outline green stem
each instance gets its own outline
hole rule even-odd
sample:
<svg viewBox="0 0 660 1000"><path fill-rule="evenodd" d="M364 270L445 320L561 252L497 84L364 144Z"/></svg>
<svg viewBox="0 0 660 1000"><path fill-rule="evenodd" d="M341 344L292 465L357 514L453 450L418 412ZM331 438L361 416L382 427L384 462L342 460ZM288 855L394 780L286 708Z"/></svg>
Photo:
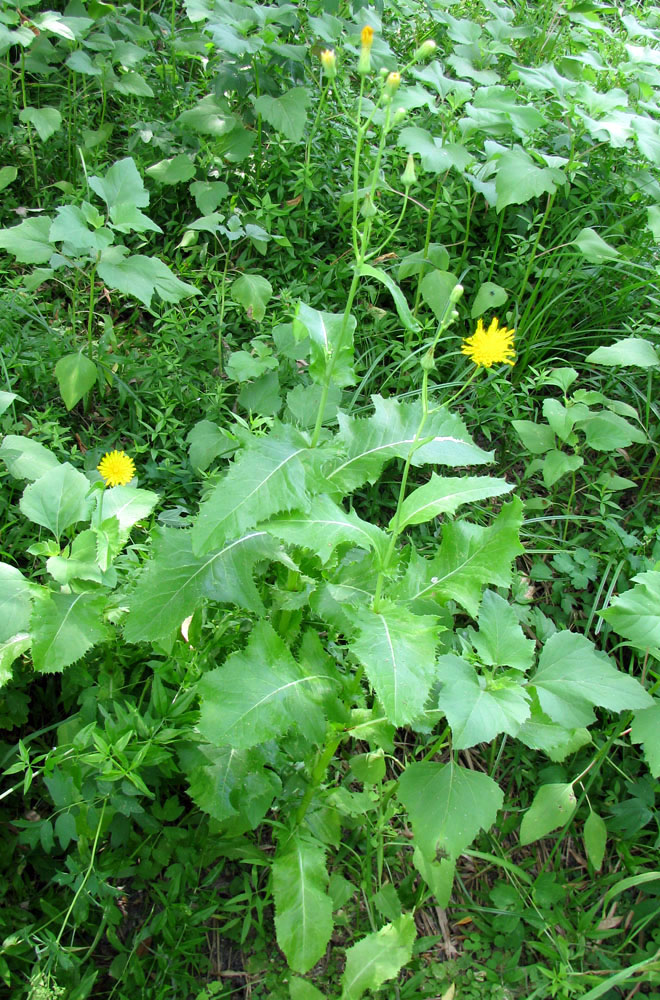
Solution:
<svg viewBox="0 0 660 1000"><path fill-rule="evenodd" d="M104 816L107 803L107 799L104 799L102 807L101 814L97 827L90 858L89 865L69 907L65 916L56 940L56 944L59 945L71 914L91 874L93 867L99 839L103 823Z"/></svg>
<svg viewBox="0 0 660 1000"><path fill-rule="evenodd" d="M434 198L428 215L424 246L423 251L423 258L427 259L429 245L431 240L432 230L432 225L442 184L438 177ZM421 285L424 275L423 267L419 274L418 279L413 310L413 314L416 318L418 312L421 296Z"/></svg>
<svg viewBox="0 0 660 1000"><path fill-rule="evenodd" d="M296 825L301 825L313 798L324 777L328 767L345 733L333 731L327 740L324 750L318 758L312 772L311 779L304 796L296 812L295 819Z"/></svg>
<svg viewBox="0 0 660 1000"><path fill-rule="evenodd" d="M554 202L555 194L548 195L546 209L540 224L534 244L531 252L518 295L518 300L522 302L523 296L526 290L532 267L536 258L536 254L542 234L544 230L551 208ZM524 329L528 317L536 297L535 291L530 298L529 302L518 325L520 329Z"/></svg>
<svg viewBox="0 0 660 1000"><path fill-rule="evenodd" d="M38 180L38 175L32 128L30 122L26 122L28 141L30 149L33 173L34 185L34 194L39 205L40 203L40 192ZM23 109L27 108L27 100L25 82L25 50L21 48L20 78Z"/></svg>
<svg viewBox="0 0 660 1000"><path fill-rule="evenodd" d="M228 270L230 258L229 250L226 251L225 258L225 262L222 277L219 321L218 338L218 358L220 373L222 372L223 364L223 358L222 337L224 325L224 315L226 303L226 286Z"/></svg>
<svg viewBox="0 0 660 1000"><path fill-rule="evenodd" d="M96 263L95 263L92 269L90 277L90 293L88 319L88 341L89 359L92 360L93 352L93 325L95 302L95 287Z"/></svg>

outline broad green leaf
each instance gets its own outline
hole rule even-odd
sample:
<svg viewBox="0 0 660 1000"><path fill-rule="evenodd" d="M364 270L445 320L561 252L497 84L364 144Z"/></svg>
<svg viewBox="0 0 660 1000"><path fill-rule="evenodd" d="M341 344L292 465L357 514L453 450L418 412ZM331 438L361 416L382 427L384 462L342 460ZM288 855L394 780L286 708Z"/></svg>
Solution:
<svg viewBox="0 0 660 1000"><path fill-rule="evenodd" d="M109 209L122 204L130 204L140 208L147 206L149 202L149 195L132 157L127 157L114 163L108 170L103 178L94 175L89 177L89 185L95 193L104 200Z"/></svg>
<svg viewBox="0 0 660 1000"><path fill-rule="evenodd" d="M190 180L196 173L194 164L186 154L182 153L174 157L169 159L162 160L147 168L146 173L158 183L162 185L172 185Z"/></svg>
<svg viewBox="0 0 660 1000"><path fill-rule="evenodd" d="M656 242L660 241L660 205L652 205L647 208L648 222L648 226L651 231ZM5 170L15 169L13 168L0 168L0 186L2 182L2 171Z"/></svg>
<svg viewBox="0 0 660 1000"><path fill-rule="evenodd" d="M196 423L187 434L186 441L189 445L189 457L192 467L197 470L204 471L217 458L233 452L236 447L236 443L229 433L212 421L202 420Z"/></svg>
<svg viewBox="0 0 660 1000"><path fill-rule="evenodd" d="M230 162L235 163L241 162L249 157L257 137L257 132L239 126L215 141L215 147L216 155Z"/></svg>
<svg viewBox="0 0 660 1000"><path fill-rule="evenodd" d="M304 731L321 711L315 699L328 682L328 672L307 673L293 658L289 650L267 622L261 621L254 626L246 648L229 656L223 665L205 674L199 683L201 699L200 732L214 745L246 749L285 733L295 724Z"/></svg>
<svg viewBox="0 0 660 1000"><path fill-rule="evenodd" d="M549 717L567 728L588 726L596 719L591 706L599 706L618 712L628 709L640 709L652 706L653 700L636 679L617 670L605 654L597 650L584 636L566 631L556 633L549 638L540 655L538 669L529 682L536 689L541 707Z"/></svg>
<svg viewBox="0 0 660 1000"><path fill-rule="evenodd" d="M507 587L511 585L511 565L514 558L523 552L518 536L522 520L522 502L516 497L510 504L506 504L490 526L484 527L465 521L445 522L442 528L442 541L437 555L430 560L419 557L412 550L407 574L394 592L395 598L416 601L434 595L444 600L454 600L463 606L471 616L476 617L484 584Z"/></svg>
<svg viewBox="0 0 660 1000"><path fill-rule="evenodd" d="M365 482L375 482L386 463L395 457L406 458L411 450L421 420L421 404L373 396L374 412L370 417L362 418L349 417L341 413L338 417L340 430L336 437L345 455L325 472L330 484L344 494L354 490ZM428 442L412 454L411 464L416 467L426 464L459 465L483 464L492 461L492 453L487 453L474 444L461 419L443 408L431 415L426 423L423 440Z"/></svg>
<svg viewBox="0 0 660 1000"><path fill-rule="evenodd" d="M72 525L87 518L89 514L89 503L87 499L90 485L86 477L67 462L50 470L24 490L20 503L21 512L32 521L45 527L59 540L62 534Z"/></svg>
<svg viewBox="0 0 660 1000"><path fill-rule="evenodd" d="M309 511L280 514L261 526L264 530L290 544L299 545L316 553L324 564L330 559L338 545L345 543L362 548L373 549L383 556L389 542L388 536L375 525L358 517L353 511L347 512L327 496L322 495L315 497Z"/></svg>
<svg viewBox="0 0 660 1000"><path fill-rule="evenodd" d="M296 977L291 977L289 981L289 990L290 1000L325 1000L325 995L309 981ZM319 20L310 18L310 20Z"/></svg>
<svg viewBox="0 0 660 1000"><path fill-rule="evenodd" d="M487 775L479 771L466 769L453 763L445 764L427 761L409 764L399 779L398 796L410 816L416 845L428 860L456 859L474 839L481 829L488 829L495 821L497 814L503 803L503 793L496 783Z"/></svg>
<svg viewBox="0 0 660 1000"><path fill-rule="evenodd" d="M497 163L496 187L497 196L496 209L498 213L509 205L523 204L545 193L552 194L557 190L557 186L564 183L566 178L559 168L539 167L525 150L518 146L501 154Z"/></svg>
<svg viewBox="0 0 660 1000"><path fill-rule="evenodd" d="M655 701L653 705L635 713L633 720L631 732L631 740L635 743L642 743L644 747L644 757L654 778L660 777L660 701Z"/></svg>
<svg viewBox="0 0 660 1000"><path fill-rule="evenodd" d="M97 379L97 372L96 365L81 353L63 356L54 368L61 396L67 409L71 410L96 383Z"/></svg>
<svg viewBox="0 0 660 1000"><path fill-rule="evenodd" d="M613 599L606 610L597 613L610 624L616 633L624 637L643 650L660 650L660 571L652 570L632 577L632 581L636 586Z"/></svg>
<svg viewBox="0 0 660 1000"><path fill-rule="evenodd" d="M612 345L598 348L586 357L587 362L610 366L631 366L643 368L657 367L660 363L660 359L654 346L647 339L632 337L618 341Z"/></svg>
<svg viewBox="0 0 660 1000"><path fill-rule="evenodd" d="M56 215L50 228L49 239L52 243L61 241L64 245L64 252L76 256L90 253L94 255L108 247L113 241L112 233L105 228L91 229L84 213L78 206L66 205L58 208Z"/></svg>
<svg viewBox="0 0 660 1000"><path fill-rule="evenodd" d="M517 739L529 748L542 751L553 761L560 762L583 746L588 744L592 740L586 728L567 728L552 720L540 710L538 699L533 699L530 716L521 727L517 735Z"/></svg>
<svg viewBox="0 0 660 1000"><path fill-rule="evenodd" d="M401 281L409 277L426 272L432 267L436 268L442 271L446 271L449 265L449 253L441 244L430 243L428 247L426 253L422 250L404 256L401 260L398 271L398 280Z"/></svg>
<svg viewBox="0 0 660 1000"><path fill-rule="evenodd" d="M199 516L193 530L193 551L202 554L213 548L220 548L226 540L240 536L260 522L283 510L302 509L308 507L303 456L310 456L306 441L292 428L279 427L267 437L252 440L250 447L233 462L228 471L201 507Z"/></svg>
<svg viewBox="0 0 660 1000"><path fill-rule="evenodd" d="M325 384L328 362L333 358L332 383L340 387L355 384L356 378L353 369L353 340L357 322L353 314L349 315L344 330L344 314L319 311L299 301L294 322L294 334L300 341L307 336L311 343L311 350L309 371L310 375L317 383Z"/></svg>
<svg viewBox="0 0 660 1000"><path fill-rule="evenodd" d="M584 464L584 460L581 456L573 454L568 454L554 448L548 452L543 462L542 469L542 475L546 487L549 488L563 476L578 469Z"/></svg>
<svg viewBox="0 0 660 1000"><path fill-rule="evenodd" d="M1 191L8 186L15 180L18 174L18 169L14 166L2 166L0 169L0 191Z"/></svg>
<svg viewBox="0 0 660 1000"><path fill-rule="evenodd" d="M478 290L471 309L471 318L474 319L481 316L486 312L497 309L505 304L508 298L508 294L506 290L493 282L488 281L481 284Z"/></svg>
<svg viewBox="0 0 660 1000"><path fill-rule="evenodd" d="M30 438L17 435L6 435L0 446L0 456L4 461L10 474L16 478L33 481L38 479L47 472L61 465L56 457L42 444Z"/></svg>
<svg viewBox="0 0 660 1000"><path fill-rule="evenodd" d="M412 332L416 332L420 329L420 325L412 314L402 291L394 281L389 274L368 264L362 264L360 268L360 274L370 277L378 281L386 287L390 293L394 301L401 322L406 329Z"/></svg>
<svg viewBox="0 0 660 1000"><path fill-rule="evenodd" d="M634 442L643 444L647 439L645 432L620 416L607 410L596 413L592 413L587 417L576 422L576 426L585 433L586 443L596 451L613 451L617 448L625 448Z"/></svg>
<svg viewBox="0 0 660 1000"><path fill-rule="evenodd" d="M0 642L7 640L12 636L27 629L29 622L31 608L30 593L30 583L17 568L5 563L0 563Z"/></svg>
<svg viewBox="0 0 660 1000"><path fill-rule="evenodd" d="M585 258L591 263L598 264L617 259L620 255L618 251L607 243L591 227L582 229L572 244L577 246Z"/></svg>
<svg viewBox="0 0 660 1000"><path fill-rule="evenodd" d="M577 803L572 784L555 783L541 786L535 796L531 806L525 814L522 821L520 831L520 846L525 846L544 837L569 821L575 811Z"/></svg>
<svg viewBox="0 0 660 1000"><path fill-rule="evenodd" d="M406 725L420 715L437 674L435 650L441 628L435 618L430 616L416 616L401 606L389 605L377 613L368 608L346 610L358 636L350 642L350 651L363 664L370 682L382 703L388 719L396 726Z"/></svg>
<svg viewBox="0 0 660 1000"><path fill-rule="evenodd" d="M0 642L0 689L12 679L13 674L11 669L12 665L17 658L29 649L31 643L31 639L29 634L25 632L20 632L13 635L6 640Z"/></svg>
<svg viewBox="0 0 660 1000"><path fill-rule="evenodd" d="M458 282L454 274L446 271L434 269L424 276L421 282L421 293L424 300L431 308L437 320L441 321L444 317L450 304L452 292Z"/></svg>
<svg viewBox="0 0 660 1000"><path fill-rule="evenodd" d="M256 562L273 553L274 543L264 532L252 532L205 556L195 556L192 551L191 532L176 528L160 528L154 537L152 557L141 570L134 590L129 599L129 611L123 631L128 642L153 641L166 638L179 629L183 621L195 611L205 597L238 605L257 614L263 613L263 606L252 577Z"/></svg>
<svg viewBox="0 0 660 1000"><path fill-rule="evenodd" d="M100 66L96 65L92 60L87 52L82 49L72 51L65 61L65 65L74 72L77 72L83 75L94 76L101 76L103 71Z"/></svg>
<svg viewBox="0 0 660 1000"><path fill-rule="evenodd" d="M508 493L514 488L503 480L489 477L442 477L432 472L430 481L414 490L402 503L398 528L402 530L409 525L422 523L445 513L453 514L461 505ZM389 528L393 529L395 517L390 520Z"/></svg>
<svg viewBox="0 0 660 1000"><path fill-rule="evenodd" d="M444 143L441 139L433 137L430 133L423 129L415 127L407 127L401 130L398 139L398 145L402 146L408 153L420 155L421 166L426 170L433 173L443 173L453 167L462 173L473 161L475 157L467 150L465 146L454 143Z"/></svg>
<svg viewBox="0 0 660 1000"><path fill-rule="evenodd" d="M535 640L525 638L514 609L506 600L488 589L484 594L478 617L479 631L475 632L472 628L468 628L468 635L482 663L491 666L508 666L524 672L534 663Z"/></svg>
<svg viewBox="0 0 660 1000"><path fill-rule="evenodd" d="M62 117L60 113L57 109L50 107L37 108L28 106L23 109L19 112L19 119L23 122L33 124L40 138L44 142L60 129L62 122Z"/></svg>
<svg viewBox="0 0 660 1000"><path fill-rule="evenodd" d="M322 399L322 386L317 384L304 385L298 384L295 388L287 393L287 406L298 426L305 428L314 428L318 412ZM336 417L341 399L341 390L337 384L331 384L328 391L323 412L323 421L327 422Z"/></svg>
<svg viewBox="0 0 660 1000"><path fill-rule="evenodd" d="M546 424L538 424L533 421L525 420L513 420L512 425L520 438L524 447L528 449L532 454L542 454L554 448L555 440L553 430Z"/></svg>
<svg viewBox="0 0 660 1000"><path fill-rule="evenodd" d="M156 493L130 486L118 486L111 488L106 488L102 495L102 505L97 507L93 524L98 525L99 514L104 521L109 518L117 518L119 532L118 537L123 544L128 538L130 530L135 524L149 516L157 503L159 498Z"/></svg>
<svg viewBox="0 0 660 1000"><path fill-rule="evenodd" d="M268 280L261 275L243 274L231 284L230 291L232 300L243 306L249 319L259 322L264 318L267 304L271 297L273 292L272 286Z"/></svg>
<svg viewBox="0 0 660 1000"><path fill-rule="evenodd" d="M54 251L54 247L49 241L49 235L51 224L51 219L45 216L26 219L17 226L6 229L0 230L0 248L7 250L21 263L38 264L43 264L49 261Z"/></svg>
<svg viewBox="0 0 660 1000"><path fill-rule="evenodd" d="M22 402L27 402L24 398L20 396L16 393L0 390L0 415L7 411L16 399Z"/></svg>
<svg viewBox="0 0 660 1000"><path fill-rule="evenodd" d="M602 868L607 840L607 829L605 823L598 813L591 810L587 819L584 824L583 835L585 850L588 859L595 870L598 871Z"/></svg>
<svg viewBox="0 0 660 1000"><path fill-rule="evenodd" d="M179 756L182 769L186 775L189 783L189 794L197 806L221 823L232 822L232 829L238 818L243 815L246 829L253 829L263 818L275 796L281 789L281 782L273 770L263 767L268 761L267 756L258 748L239 750L232 747L215 747L204 744L183 749Z"/></svg>
<svg viewBox="0 0 660 1000"><path fill-rule="evenodd" d="M125 94L143 97L154 97L154 91L142 75L134 71L130 71L123 74L118 78L113 79L111 86L113 90L121 94Z"/></svg>
<svg viewBox="0 0 660 1000"><path fill-rule="evenodd" d="M277 854L272 866L273 892L275 907L275 926L278 944L286 956L289 965L295 972L304 973L310 970L324 954L333 930L332 901L327 891L329 881L325 863L325 848L321 843L297 832Z"/></svg>
<svg viewBox="0 0 660 1000"><path fill-rule="evenodd" d="M102 621L106 600L105 594L91 593L51 593L43 592L34 603L30 625L32 640L32 656L35 669L43 674L60 671L80 658L97 643L109 638L110 634Z"/></svg>
<svg viewBox="0 0 660 1000"><path fill-rule="evenodd" d="M178 117L177 122L186 129L205 135L222 136L234 129L237 123L236 117L229 112L226 103L217 99L212 95L207 95L195 105L192 109L185 111Z"/></svg>
<svg viewBox="0 0 660 1000"><path fill-rule="evenodd" d="M112 584L116 583L116 574L112 574L106 577L102 568L97 563L97 540L96 533L90 528L76 535L71 545L70 552L66 555L55 555L47 559L46 568L50 575L59 583L68 586L73 580L88 580L101 584L110 582Z"/></svg>
<svg viewBox="0 0 660 1000"><path fill-rule="evenodd" d="M360 1000L366 990L376 990L386 981L395 977L403 966L410 961L417 932L412 914L404 914L395 921L368 935L347 950L345 968L342 980L342 1000Z"/></svg>
<svg viewBox="0 0 660 1000"><path fill-rule="evenodd" d="M215 211L218 207L229 195L229 189L226 183L221 181L214 182L206 181L196 181L190 184L189 191L193 195L197 207L203 215L207 215Z"/></svg>
<svg viewBox="0 0 660 1000"><path fill-rule="evenodd" d="M113 229L123 233L129 233L133 232L142 233L148 231L162 233L162 229L134 205L129 203L122 203L112 207L110 211L111 225Z"/></svg>
<svg viewBox="0 0 660 1000"><path fill-rule="evenodd" d="M437 702L438 708L444 713L452 730L452 741L456 749L465 749L481 742L489 742L502 731L514 737L530 714L529 697L517 683L506 676L496 678L490 683L479 677L471 665L454 654L445 654L438 659L438 680L442 683Z"/></svg>
<svg viewBox="0 0 660 1000"><path fill-rule="evenodd" d="M303 135L307 118L307 110L310 100L310 93L306 87L294 87L279 98L274 98L268 95L263 95L254 101L255 111L288 139L295 143L299 142Z"/></svg>
<svg viewBox="0 0 660 1000"><path fill-rule="evenodd" d="M160 259L139 255L127 256L128 250L123 246L113 246L103 252L98 267L98 274L109 287L133 296L149 307L156 291L165 302L179 302L184 298L200 294L200 290L178 279Z"/></svg>

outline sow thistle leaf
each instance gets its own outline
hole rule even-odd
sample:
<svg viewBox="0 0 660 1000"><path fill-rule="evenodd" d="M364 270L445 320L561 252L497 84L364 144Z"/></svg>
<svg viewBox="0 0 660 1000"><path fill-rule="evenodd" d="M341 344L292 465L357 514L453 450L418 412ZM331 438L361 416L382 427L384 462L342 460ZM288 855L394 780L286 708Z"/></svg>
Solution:
<svg viewBox="0 0 660 1000"><path fill-rule="evenodd" d="M47 528L58 540L66 529L87 517L89 504L87 498L90 485L86 477L67 462L49 470L35 482L26 487L20 502L20 508L23 514L35 523Z"/></svg>
<svg viewBox="0 0 660 1000"><path fill-rule="evenodd" d="M298 305L294 322L294 334L299 341L309 336L311 344L309 374L316 382L324 383L329 359L334 356L332 383L339 387L355 384L356 378L353 369L353 339L357 321L353 315L348 316L346 332L341 337L344 320L343 312L335 314L317 310L300 301ZM341 338L341 349L338 350Z"/></svg>
<svg viewBox="0 0 660 1000"><path fill-rule="evenodd" d="M644 747L644 756L648 764L650 771L654 778L660 777L660 701L655 701L653 705L635 713L631 731L631 740L635 743L642 743Z"/></svg>
<svg viewBox="0 0 660 1000"><path fill-rule="evenodd" d="M531 749L543 751L552 761L561 762L583 746L591 742L589 731L585 728L570 729L552 721L546 714L541 711L536 697L532 702L530 716L524 723L517 733L517 739Z"/></svg>
<svg viewBox="0 0 660 1000"><path fill-rule="evenodd" d="M43 592L39 593L33 607L30 623L30 632L32 636L32 656L35 669L43 673L57 672L78 660L92 647L110 636L109 630L102 624L102 616L106 602L106 595L96 593L66 594Z"/></svg>
<svg viewBox="0 0 660 1000"><path fill-rule="evenodd" d="M255 111L288 139L295 143L299 142L303 135L307 118L307 109L310 99L310 94L308 89L304 87L294 87L279 98L263 95L254 101Z"/></svg>
<svg viewBox="0 0 660 1000"><path fill-rule="evenodd" d="M31 605L30 595L31 591L31 586L29 582L18 569L8 564L0 563L0 643L27 629L30 617Z"/></svg>
<svg viewBox="0 0 660 1000"><path fill-rule="evenodd" d="M97 379L97 369L94 363L81 353L63 356L55 367L55 374L58 381L59 390L67 410L71 410L96 383Z"/></svg>
<svg viewBox="0 0 660 1000"><path fill-rule="evenodd" d="M503 731L514 738L530 713L529 703L530 698L515 680L504 676L498 679L497 685L486 686L469 663L454 654L445 654L438 659L438 677L442 685L438 698L438 708L443 711L452 730L453 745L458 749L465 749L481 742L488 742Z"/></svg>
<svg viewBox="0 0 660 1000"><path fill-rule="evenodd" d="M231 820L234 829L236 821L242 818L246 828L253 829L263 819L275 796L281 789L281 782L273 770L264 767L268 757L258 748L240 750L230 747L219 748L205 745L186 748L180 753L180 763L189 783L189 794L198 807L223 824Z"/></svg>
<svg viewBox="0 0 660 1000"><path fill-rule="evenodd" d="M18 632L5 641L0 641L0 689L12 679L12 672L11 667L14 662L20 655L28 650L31 644L31 639L29 634L24 632Z"/></svg>
<svg viewBox="0 0 660 1000"><path fill-rule="evenodd" d="M139 255L129 255L126 247L119 245L110 247L102 253L98 267L99 275L108 287L133 296L149 307L156 291L165 302L178 302L187 297L200 294L199 290L177 278L170 269L160 259Z"/></svg>
<svg viewBox="0 0 660 1000"><path fill-rule="evenodd" d="M660 363L660 359L657 351L650 341L642 338L631 337L618 341L613 345L599 347L586 357L585 361L608 366L631 366L643 368L657 367Z"/></svg>
<svg viewBox="0 0 660 1000"><path fill-rule="evenodd" d="M335 438L344 450L344 457L330 466L326 471L328 482L343 494L351 492L366 482L375 482L386 463L395 457L406 458L414 441L421 417L421 404L401 402L395 399L386 399L373 395L374 414L366 418L353 418L339 413L340 431ZM461 418L442 409L430 416L424 431L424 440L431 439L414 453L411 465L418 467L424 464L459 465L483 464L492 461L492 453L487 453L474 444Z"/></svg>
<svg viewBox="0 0 660 1000"><path fill-rule="evenodd" d="M607 621L618 635L622 636L643 650L651 650L657 659L660 646L660 571L648 571L631 578L634 585L630 590L615 598L606 610L597 613Z"/></svg>
<svg viewBox="0 0 660 1000"><path fill-rule="evenodd" d="M475 632L472 628L468 629L470 640L482 663L491 666L509 666L521 671L526 671L534 662L535 644L533 640L525 638L514 609L506 600L488 589L484 594L479 613L479 631Z"/></svg>
<svg viewBox="0 0 660 1000"><path fill-rule="evenodd" d="M388 544L388 536L375 525L361 519L353 512L347 512L328 497L323 495L316 498L309 512L296 512L278 515L263 525L264 530L290 544L299 545L316 553L324 564L330 559L338 545L345 543L368 549L373 549L382 557Z"/></svg>
<svg viewBox="0 0 660 1000"><path fill-rule="evenodd" d="M368 276L384 285L390 293L394 301L399 318L406 329L412 332L416 332L420 329L420 325L411 312L402 291L390 275L380 269L367 264L362 264L360 268L360 274Z"/></svg>
<svg viewBox="0 0 660 1000"><path fill-rule="evenodd" d="M198 684L202 701L199 730L215 746L229 745L241 749L246 749L285 733L295 723L305 732L310 725L318 727L318 717L323 715L316 700L320 688L325 691L329 678L326 672L308 674L295 661L289 650L269 624L262 620L255 626L245 649L231 655L222 666L206 674Z"/></svg>
<svg viewBox="0 0 660 1000"><path fill-rule="evenodd" d="M0 446L0 455L11 475L15 478L33 481L38 479L47 472L61 465L53 453L42 444L30 438L17 435L6 435Z"/></svg>
<svg viewBox="0 0 660 1000"><path fill-rule="evenodd" d="M54 249L48 238L52 220L48 217L27 218L20 225L0 230L0 248L5 249L15 257L18 262L31 264L43 264L49 261L53 253Z"/></svg>
<svg viewBox="0 0 660 1000"><path fill-rule="evenodd" d="M513 489L513 485L507 483L503 480L489 477L441 477L432 472L430 481L412 492L404 501L401 507L399 527L402 531L407 525L423 523L444 513L454 513L462 504L508 493ZM395 520L393 516L389 526L391 530Z"/></svg>
<svg viewBox="0 0 660 1000"><path fill-rule="evenodd" d="M444 143L439 138L435 138L426 130L416 127L405 127L399 134L398 145L402 146L408 153L419 155L423 169L433 173L443 173L453 167L461 172L465 171L474 159L473 155L467 150L465 146L454 143Z"/></svg>
<svg viewBox="0 0 660 1000"><path fill-rule="evenodd" d="M392 923L386 925L378 931L368 935L347 950L345 970L342 980L342 1000L360 1000L366 990L376 990L386 981L395 977L403 966L410 961L417 932L413 916L409 914L404 914Z"/></svg>
<svg viewBox="0 0 660 1000"><path fill-rule="evenodd" d="M357 632L357 638L350 642L351 653L364 665L369 680L383 705L388 719L396 726L407 725L421 713L437 674L435 651L439 632L443 630L434 617L414 615L404 608L391 605L377 613L368 608L345 609Z"/></svg>
<svg viewBox="0 0 660 1000"><path fill-rule="evenodd" d="M325 864L325 849L322 844L304 835L295 834L274 859L272 870L275 911L275 926L278 944L284 953L291 968L298 973L308 972L324 954L333 929L332 900L327 891L329 880Z"/></svg>
<svg viewBox="0 0 660 1000"><path fill-rule="evenodd" d="M528 153L520 147L515 148L499 155L496 182L497 199L496 208L498 214L503 208L513 204L523 204L545 193L552 194L557 190L557 185L565 183L566 178L560 169L548 167L539 167Z"/></svg>
<svg viewBox="0 0 660 1000"><path fill-rule="evenodd" d="M144 490L129 486L118 486L104 490L102 506L97 508L96 514L101 513L104 521L110 518L116 518L119 530L118 538L123 544L128 538L130 529L141 520L149 516L159 499L158 495L152 491ZM94 522L95 526L99 518L95 516Z"/></svg>
<svg viewBox="0 0 660 1000"><path fill-rule="evenodd" d="M104 178L93 176L89 177L89 185L95 193L104 200L109 209L122 204L130 204L141 208L147 206L149 202L149 195L132 157L127 157L114 163L106 173Z"/></svg>
<svg viewBox="0 0 660 1000"><path fill-rule="evenodd" d="M599 651L583 636L566 631L556 633L549 638L540 655L538 668L530 683L536 690L541 707L549 717L567 728L587 727L596 719L591 706L599 706L618 712L628 709L643 709L653 705L653 700L637 680L615 669L606 654Z"/></svg>
<svg viewBox="0 0 660 1000"><path fill-rule="evenodd" d="M57 109L50 107L37 108L27 106L19 112L19 118L22 122L32 124L35 128L43 143L60 129L62 122L62 117L60 113Z"/></svg>
<svg viewBox="0 0 660 1000"><path fill-rule="evenodd" d="M545 836L570 820L577 806L572 784L562 784L558 783L541 786L536 794L532 805L523 818L520 831L520 846L525 846Z"/></svg>
<svg viewBox="0 0 660 1000"><path fill-rule="evenodd" d="M266 306L272 295L273 290L269 281L260 275L248 274L243 274L232 283L230 290L232 300L245 307L247 317L261 323L265 315Z"/></svg>
<svg viewBox="0 0 660 1000"><path fill-rule="evenodd" d="M200 555L220 546L228 539L238 537L260 522L283 510L307 508L309 504L306 492L305 469L301 460L309 451L305 439L293 429L279 426L267 437L252 440L248 448L230 467L228 472L201 507L199 517L193 529L193 550Z"/></svg>

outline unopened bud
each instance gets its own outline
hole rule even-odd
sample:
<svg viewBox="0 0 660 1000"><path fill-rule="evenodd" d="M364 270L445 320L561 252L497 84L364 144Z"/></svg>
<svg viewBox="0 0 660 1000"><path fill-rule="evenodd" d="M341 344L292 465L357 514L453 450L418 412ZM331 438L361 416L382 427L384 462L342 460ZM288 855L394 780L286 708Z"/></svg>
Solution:
<svg viewBox="0 0 660 1000"><path fill-rule="evenodd" d="M415 183L417 180L413 154L409 154L407 160L406 166L401 177L401 182L406 189Z"/></svg>
<svg viewBox="0 0 660 1000"><path fill-rule="evenodd" d="M367 193L361 207L361 214L365 219L372 218L377 214L377 210L374 204L370 193Z"/></svg>
<svg viewBox="0 0 660 1000"><path fill-rule="evenodd" d="M365 76L371 71L371 59L370 54L374 36L373 28L366 24L361 31L361 49L358 63L357 72L360 76Z"/></svg>
<svg viewBox="0 0 660 1000"><path fill-rule="evenodd" d="M396 111L393 117L392 122L393 126L396 126L402 122L405 118L407 114L406 109L400 107Z"/></svg>
<svg viewBox="0 0 660 1000"><path fill-rule="evenodd" d="M334 80L337 73L337 64L335 52L332 50L327 49L322 51L320 57L324 73L328 78L330 80Z"/></svg>
<svg viewBox="0 0 660 1000"><path fill-rule="evenodd" d="M422 61L431 57L435 51L437 47L436 43L431 39L427 39L416 51L414 55L414 61Z"/></svg>
<svg viewBox="0 0 660 1000"><path fill-rule="evenodd" d="M371 49L372 43L373 45L374 32L373 28L369 25L365 25L361 32L361 42L362 48Z"/></svg>
<svg viewBox="0 0 660 1000"><path fill-rule="evenodd" d="M429 348L423 357L420 363L423 370L430 371L434 368L435 364L434 352L433 348Z"/></svg>
<svg viewBox="0 0 660 1000"><path fill-rule="evenodd" d="M401 81L400 73L396 72L390 72L385 80L384 91L384 96L391 101L399 86Z"/></svg>
<svg viewBox="0 0 660 1000"><path fill-rule="evenodd" d="M450 297L450 303L454 304L458 303L463 294L464 290L463 286L460 284L456 284L452 290Z"/></svg>

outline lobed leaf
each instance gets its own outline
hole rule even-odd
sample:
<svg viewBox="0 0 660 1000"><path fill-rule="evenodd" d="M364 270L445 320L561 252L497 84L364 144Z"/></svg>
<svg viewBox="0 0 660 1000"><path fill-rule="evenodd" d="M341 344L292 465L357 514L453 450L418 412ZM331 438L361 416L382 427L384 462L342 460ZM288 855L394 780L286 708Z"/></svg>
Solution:
<svg viewBox="0 0 660 1000"><path fill-rule="evenodd" d="M272 870L277 942L284 953L291 968L298 973L306 973L324 954L333 929L332 900L327 891L329 880L325 864L325 849L322 844L301 833L293 835L275 857Z"/></svg>

